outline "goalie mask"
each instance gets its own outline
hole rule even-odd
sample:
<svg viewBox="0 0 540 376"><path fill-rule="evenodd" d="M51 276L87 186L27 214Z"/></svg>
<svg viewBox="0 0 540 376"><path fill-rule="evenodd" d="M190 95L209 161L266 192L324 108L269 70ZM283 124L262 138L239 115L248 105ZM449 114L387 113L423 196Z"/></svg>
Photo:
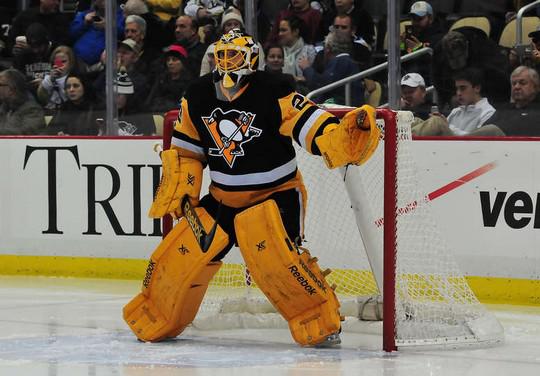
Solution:
<svg viewBox="0 0 540 376"><path fill-rule="evenodd" d="M216 63L215 73L222 82L224 88L229 90L237 88L240 86L242 79L256 71L258 67L259 49L256 43L251 36L245 34L238 29L233 29L222 36L215 46L214 54Z"/></svg>

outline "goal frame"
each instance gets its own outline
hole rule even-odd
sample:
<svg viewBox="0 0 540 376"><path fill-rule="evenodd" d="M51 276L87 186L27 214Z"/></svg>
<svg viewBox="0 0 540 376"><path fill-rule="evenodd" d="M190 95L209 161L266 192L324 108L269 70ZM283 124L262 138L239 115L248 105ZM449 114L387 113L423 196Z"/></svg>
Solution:
<svg viewBox="0 0 540 376"><path fill-rule="evenodd" d="M385 124L384 163L384 196L383 253L383 317L383 351L390 352L397 350L395 338L396 333L395 306L396 231L397 195L397 122L396 113L389 109L376 109L376 119L383 119ZM162 141L164 150L170 149L174 123L178 116L178 110L171 110L165 114ZM163 238L172 229L173 221L172 216L166 215L162 220L162 228ZM340 108L327 110L331 113L340 118L353 108Z"/></svg>

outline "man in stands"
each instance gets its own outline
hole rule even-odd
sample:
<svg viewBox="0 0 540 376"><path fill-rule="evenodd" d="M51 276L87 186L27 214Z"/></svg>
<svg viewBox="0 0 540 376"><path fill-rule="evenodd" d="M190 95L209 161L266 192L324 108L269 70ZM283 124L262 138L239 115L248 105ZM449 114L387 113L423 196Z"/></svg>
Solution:
<svg viewBox="0 0 540 376"><path fill-rule="evenodd" d="M150 44L146 42L146 21L141 17L137 15L130 15L126 17L124 32L126 39L134 40L140 48L140 51L136 65L137 65L137 70L145 74L150 73L152 63L159 58L160 54L159 50Z"/></svg>
<svg viewBox="0 0 540 376"><path fill-rule="evenodd" d="M525 66L520 66L512 72L510 79L511 87L511 98L510 102L497 108L494 116L487 122L496 126L490 129L495 129L494 135L502 135L495 131L497 127L504 135L511 136L540 136L540 97L538 94L540 91L540 78L538 72L533 68Z"/></svg>
<svg viewBox="0 0 540 376"><path fill-rule="evenodd" d="M190 87L183 98L173 134L171 149L161 153L164 175L149 214L156 218L172 213L186 218L178 222L152 255L143 286L143 291L124 307L124 319L140 340L154 342L178 336L194 319L210 281L222 264L221 260L234 244L238 244L253 279L286 320L295 341L304 346L335 345L339 343L340 322L339 303L314 257L298 248L302 241L303 212L306 202L305 190L296 162L293 140L313 155L323 155L328 166L332 168L351 163L360 164L368 160L377 147L379 136L373 107L365 106L349 112L341 121L296 92L279 76L258 70L258 46L251 36L233 30L221 37L215 48L216 74L199 77ZM208 194L199 200L204 165L209 167L211 183Z"/></svg>
<svg viewBox="0 0 540 376"><path fill-rule="evenodd" d="M193 76L197 77L200 72L201 63L207 49L207 45L201 42L198 32L198 28L199 26L196 20L187 15L182 15L177 18L175 22L175 35L176 41L186 49L188 53L188 62L187 67Z"/></svg>
<svg viewBox="0 0 540 376"><path fill-rule="evenodd" d="M69 45L70 41L68 33L70 20L67 14L59 13L59 0L40 0L39 8L30 8L19 13L13 20L12 26L8 36L8 49L11 49L14 56L18 55L24 50L29 47L23 38L16 38L26 35L26 31L29 26L34 23L39 23L43 25L50 40L57 45Z"/></svg>
<svg viewBox="0 0 540 376"><path fill-rule="evenodd" d="M459 105L451 111L447 118L438 113L434 114L425 121L414 125L412 131L414 135L429 136L455 136L487 134L487 129L479 130L492 116L495 112L495 109L482 94L482 87L483 77L482 72L474 68L467 68L454 76L456 92L456 99Z"/></svg>
<svg viewBox="0 0 540 376"><path fill-rule="evenodd" d="M508 59L500 46L486 36L484 32L474 27L462 27L449 32L445 35L439 44L435 47L432 66L433 72L433 83L437 91L439 108L444 109L453 107L452 97L455 93L453 75L467 67L473 67L482 71L486 79L484 87L484 94L495 107L500 103L507 102L510 92L508 76Z"/></svg>
<svg viewBox="0 0 540 376"><path fill-rule="evenodd" d="M355 31L356 39L363 40L370 50L374 44L375 31L374 22L370 14L363 8L361 0L333 0L332 5L329 10L325 12L323 17L322 38L328 32L332 25L335 25L335 20L336 16L349 16L352 21L352 27Z"/></svg>
<svg viewBox="0 0 540 376"><path fill-rule="evenodd" d="M401 84L401 109L407 111L413 112L415 117L425 121L430 116L431 108L433 104L426 99L426 86L424 78L419 73L408 73L402 77Z"/></svg>
<svg viewBox="0 0 540 376"><path fill-rule="evenodd" d="M20 72L14 69L8 69L0 73L0 135L34 135L39 134L45 129L44 113L43 109L34 99L32 95L28 92L24 75Z"/></svg>

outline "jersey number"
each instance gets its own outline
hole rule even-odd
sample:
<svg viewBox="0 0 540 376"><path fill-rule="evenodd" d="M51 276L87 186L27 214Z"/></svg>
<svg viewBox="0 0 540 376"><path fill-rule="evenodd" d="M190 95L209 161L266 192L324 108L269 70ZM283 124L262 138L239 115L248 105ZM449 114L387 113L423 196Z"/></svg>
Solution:
<svg viewBox="0 0 540 376"><path fill-rule="evenodd" d="M300 94L296 94L292 99L292 106L298 110L300 111L309 103L307 99L301 95Z"/></svg>

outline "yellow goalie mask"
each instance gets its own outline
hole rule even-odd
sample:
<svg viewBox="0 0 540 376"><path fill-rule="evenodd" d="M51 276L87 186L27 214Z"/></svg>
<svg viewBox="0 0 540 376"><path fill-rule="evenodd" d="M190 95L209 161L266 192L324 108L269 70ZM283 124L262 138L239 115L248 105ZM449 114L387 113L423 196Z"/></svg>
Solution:
<svg viewBox="0 0 540 376"><path fill-rule="evenodd" d="M222 36L216 44L214 53L216 64L216 71L223 84L223 88L230 89L240 83L241 79L245 76L249 75L257 70L259 57L259 49L257 44L252 37L242 32L238 29L233 29Z"/></svg>

